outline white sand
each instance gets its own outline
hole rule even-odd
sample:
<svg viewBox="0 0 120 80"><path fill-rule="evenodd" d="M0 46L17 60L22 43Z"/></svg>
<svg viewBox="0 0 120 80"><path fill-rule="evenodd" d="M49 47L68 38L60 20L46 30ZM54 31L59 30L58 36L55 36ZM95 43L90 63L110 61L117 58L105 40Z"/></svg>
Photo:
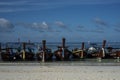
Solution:
<svg viewBox="0 0 120 80"><path fill-rule="evenodd" d="M0 66L0 80L120 80L120 66Z"/></svg>

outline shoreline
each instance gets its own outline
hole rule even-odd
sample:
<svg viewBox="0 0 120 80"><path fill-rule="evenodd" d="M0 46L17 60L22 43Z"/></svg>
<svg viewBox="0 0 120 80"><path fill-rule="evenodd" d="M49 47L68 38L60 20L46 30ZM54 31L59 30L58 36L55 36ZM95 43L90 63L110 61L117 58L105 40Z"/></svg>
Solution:
<svg viewBox="0 0 120 80"><path fill-rule="evenodd" d="M55 61L51 62L53 61L49 62L35 61L16 61L18 62L14 61L16 62L11 61L13 62L8 62L0 61L0 66L120 66L120 62L105 62L91 61Z"/></svg>

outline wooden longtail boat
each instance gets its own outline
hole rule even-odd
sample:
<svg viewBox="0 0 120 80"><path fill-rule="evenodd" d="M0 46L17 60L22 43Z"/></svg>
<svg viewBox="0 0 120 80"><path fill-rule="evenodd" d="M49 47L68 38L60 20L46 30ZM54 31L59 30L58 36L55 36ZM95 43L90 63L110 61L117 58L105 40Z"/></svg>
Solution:
<svg viewBox="0 0 120 80"><path fill-rule="evenodd" d="M6 45L6 48L3 49L1 46L1 42L0 44L0 48L1 58L3 61L9 61L10 59L10 55L9 50Z"/></svg>
<svg viewBox="0 0 120 80"><path fill-rule="evenodd" d="M43 55L45 55L45 62L46 61L51 61L53 56L52 51L51 49L45 49L45 54L44 54L43 50L41 50L36 54L37 58L37 60L42 60L43 59Z"/></svg>
<svg viewBox="0 0 120 80"><path fill-rule="evenodd" d="M10 53L8 48L4 49L1 49L1 59L4 61L8 61L12 60L12 55Z"/></svg>
<svg viewBox="0 0 120 80"><path fill-rule="evenodd" d="M3 61L12 61L21 60L21 57L19 56L20 54L17 50L16 48L4 48L6 49L1 49L1 57Z"/></svg>
<svg viewBox="0 0 120 80"><path fill-rule="evenodd" d="M38 60L43 60L44 58L44 61L48 61L52 60L53 54L51 49L47 48L46 47L46 42L47 41L43 40L43 47L40 49L39 50L37 54L36 53L37 59Z"/></svg>
<svg viewBox="0 0 120 80"><path fill-rule="evenodd" d="M84 49L84 43L83 41L81 49L79 49L75 48L72 52L72 55L74 59L80 59L81 57L81 59L85 57L86 53Z"/></svg>
<svg viewBox="0 0 120 80"><path fill-rule="evenodd" d="M62 46L58 46L58 50L54 51L54 54L56 58L56 60L70 60L70 57L72 53L70 50L69 51L65 45L65 38L63 38L62 41Z"/></svg>
<svg viewBox="0 0 120 80"><path fill-rule="evenodd" d="M32 48L28 47L27 49L27 45L35 45L33 43L29 43L23 42L22 45L23 45L23 49L20 56L22 56L22 60L24 60L31 61L35 59L35 57L34 59L35 54Z"/></svg>
<svg viewBox="0 0 120 80"><path fill-rule="evenodd" d="M104 58L105 56L105 49L104 51L105 48L106 40L103 40L103 43L102 48L96 47L93 46L89 48L87 54L87 58Z"/></svg>
<svg viewBox="0 0 120 80"><path fill-rule="evenodd" d="M98 56L106 59L109 58L115 58L120 57L120 48L115 48L109 47L105 48L106 40L104 40L103 43L102 51L101 49L98 55Z"/></svg>
<svg viewBox="0 0 120 80"><path fill-rule="evenodd" d="M23 50L19 48L9 48L7 45L5 49L1 49L1 57L3 61L14 61L27 60L34 60L34 51L33 53L32 49L28 48L26 48L26 45L34 45L30 43L24 43L26 42L22 43L23 47L22 45L23 49Z"/></svg>
<svg viewBox="0 0 120 80"><path fill-rule="evenodd" d="M120 48L107 47L106 55L105 58L115 58L120 57Z"/></svg>
<svg viewBox="0 0 120 80"><path fill-rule="evenodd" d="M0 47L1 59L4 61L11 61L20 60L20 55L19 57L20 52L16 49L18 48L12 48L8 47L8 43L6 43L6 48L1 48L1 45Z"/></svg>

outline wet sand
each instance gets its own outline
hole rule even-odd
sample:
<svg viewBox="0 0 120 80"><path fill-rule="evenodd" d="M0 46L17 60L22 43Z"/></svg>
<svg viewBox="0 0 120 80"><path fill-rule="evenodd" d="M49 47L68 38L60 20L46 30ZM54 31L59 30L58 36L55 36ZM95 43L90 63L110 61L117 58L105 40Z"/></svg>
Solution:
<svg viewBox="0 0 120 80"><path fill-rule="evenodd" d="M117 63L117 67L116 65L109 65L111 64L107 65L82 65L83 63L80 65L78 64L81 64L77 62L75 63L62 63L58 62L60 63L0 63L0 80L120 80L120 66L118 64L120 63ZM103 63L98 63L101 64ZM116 64L115 62L114 64ZM65 65L66 64L68 65Z"/></svg>

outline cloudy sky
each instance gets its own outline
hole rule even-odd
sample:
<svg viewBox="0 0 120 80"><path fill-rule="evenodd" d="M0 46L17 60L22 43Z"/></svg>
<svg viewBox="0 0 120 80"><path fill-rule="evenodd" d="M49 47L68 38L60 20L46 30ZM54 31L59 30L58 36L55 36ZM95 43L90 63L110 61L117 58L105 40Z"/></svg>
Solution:
<svg viewBox="0 0 120 80"><path fill-rule="evenodd" d="M4 42L17 41L19 37L20 41L26 41L30 40L34 42L39 42L44 39L45 39L49 42L59 42L64 36L69 42L73 42L75 41L79 42L84 41L101 41L105 39L109 41L120 41L120 0L0 0L0 42Z"/></svg>

